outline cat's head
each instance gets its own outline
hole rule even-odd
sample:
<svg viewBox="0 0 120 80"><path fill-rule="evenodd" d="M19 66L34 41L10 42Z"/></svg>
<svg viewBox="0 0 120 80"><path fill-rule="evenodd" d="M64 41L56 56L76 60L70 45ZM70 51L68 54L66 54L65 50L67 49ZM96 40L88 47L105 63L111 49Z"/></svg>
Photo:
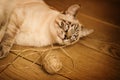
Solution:
<svg viewBox="0 0 120 80"><path fill-rule="evenodd" d="M55 25L57 28L57 35L59 39L59 44L65 44L65 45L73 43L78 40L79 40L79 38L87 35L91 33L92 31L91 30L83 29L84 27L83 26L76 17L76 15L80 7L80 5L75 4L71 6L67 9L67 10L59 15L56 19Z"/></svg>

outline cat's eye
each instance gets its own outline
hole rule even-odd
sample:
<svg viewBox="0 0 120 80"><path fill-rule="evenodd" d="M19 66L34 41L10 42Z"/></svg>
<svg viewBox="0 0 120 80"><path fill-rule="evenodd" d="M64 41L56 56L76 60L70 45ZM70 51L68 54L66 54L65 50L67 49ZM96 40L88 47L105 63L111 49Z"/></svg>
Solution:
<svg viewBox="0 0 120 80"><path fill-rule="evenodd" d="M71 27L75 27L76 25L77 24L72 24Z"/></svg>
<svg viewBox="0 0 120 80"><path fill-rule="evenodd" d="M62 22L65 23L66 23L66 20L63 19Z"/></svg>
<svg viewBox="0 0 120 80"><path fill-rule="evenodd" d="M72 23L70 21L66 21L66 24L69 25Z"/></svg>
<svg viewBox="0 0 120 80"><path fill-rule="evenodd" d="M68 22L70 26L71 23L72 22Z"/></svg>
<svg viewBox="0 0 120 80"><path fill-rule="evenodd" d="M61 22L60 26L61 28L64 27L64 22Z"/></svg>

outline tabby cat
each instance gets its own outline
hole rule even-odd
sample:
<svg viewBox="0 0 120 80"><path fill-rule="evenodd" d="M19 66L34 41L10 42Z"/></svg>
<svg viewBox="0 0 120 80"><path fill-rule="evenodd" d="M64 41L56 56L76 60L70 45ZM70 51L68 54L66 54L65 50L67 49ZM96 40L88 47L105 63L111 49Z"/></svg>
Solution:
<svg viewBox="0 0 120 80"><path fill-rule="evenodd" d="M79 38L87 35L91 33L92 31L93 30L88 30L83 28L79 21L75 18L77 12L80 7L79 5L75 4L71 6L65 11L62 14L61 12L54 9L49 6L42 0L0 0L0 40L0 59L1 59L7 56L9 52L13 45L14 44L16 44L26 46L34 46L38 47L45 46L57 43L58 44L63 45L67 45L76 41L77 40L79 40Z"/></svg>

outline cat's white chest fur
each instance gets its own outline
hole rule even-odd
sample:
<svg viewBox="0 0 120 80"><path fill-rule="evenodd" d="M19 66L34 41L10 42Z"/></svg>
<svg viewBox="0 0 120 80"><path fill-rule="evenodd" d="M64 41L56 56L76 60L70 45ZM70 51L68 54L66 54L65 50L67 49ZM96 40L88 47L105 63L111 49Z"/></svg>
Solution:
<svg viewBox="0 0 120 80"><path fill-rule="evenodd" d="M43 6L38 7L37 5L37 8L33 7L29 8L26 9L24 20L20 28L20 30L16 37L15 43L20 45L33 46L39 46L37 47L49 45L55 42L53 38L52 40L52 36L53 36L50 31L50 26L51 28L53 24L54 27L54 21L56 17L59 13L59 12L52 10L51 10L46 6L43 5ZM53 32L55 31L54 29Z"/></svg>

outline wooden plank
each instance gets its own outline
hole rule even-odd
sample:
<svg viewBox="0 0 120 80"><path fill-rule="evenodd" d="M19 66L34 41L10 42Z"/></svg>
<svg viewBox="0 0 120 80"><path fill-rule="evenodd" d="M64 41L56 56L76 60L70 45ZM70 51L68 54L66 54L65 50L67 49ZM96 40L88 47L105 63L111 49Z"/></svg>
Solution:
<svg viewBox="0 0 120 80"><path fill-rule="evenodd" d="M92 39L88 37L86 39L82 39L79 43L85 46L97 51L102 53L103 54L111 57L117 60L120 60L120 46L116 44L112 43L109 43L102 41L95 39L97 40L93 39Z"/></svg>
<svg viewBox="0 0 120 80"><path fill-rule="evenodd" d="M61 76L57 75L50 75L43 71L40 66L39 66L35 64L31 67L29 68L24 68L27 66L31 65L32 63L22 58L18 58L14 63L14 64L8 67L5 71L1 73L0 78L0 80L54 80L52 79L59 80L69 80Z"/></svg>
<svg viewBox="0 0 120 80"><path fill-rule="evenodd" d="M0 73L9 66L10 63L15 60L16 56L16 55L10 53L10 55L9 56L5 58L0 60Z"/></svg>
<svg viewBox="0 0 120 80"><path fill-rule="evenodd" d="M80 15L78 16L80 20L80 22L84 24L85 26L89 28L93 28L94 29L94 33L87 37L82 39L80 42L81 43L86 46L94 49L101 52L106 54L117 59L120 59L120 39L119 35L120 33L120 29L117 27L116 27L113 25L106 23L100 21L88 16L82 14L78 14Z"/></svg>
<svg viewBox="0 0 120 80"><path fill-rule="evenodd" d="M120 79L120 64L119 64L120 62L108 56L106 56L100 53L90 49L91 48L87 48L81 44L76 44L76 45L70 48L65 49L67 50L67 51L72 57L75 63L75 68L73 68L68 65L65 66L72 71L74 72L72 72L67 74L67 73L66 71L65 75L70 77L74 80L99 80L97 79L104 80L113 80ZM67 62L68 61L64 62L67 63Z"/></svg>
<svg viewBox="0 0 120 80"><path fill-rule="evenodd" d="M104 80L120 79L120 65L120 61L113 58L109 56L103 54L90 48L85 46L80 43L77 43L77 44L70 46L66 48L64 48L72 58L74 62L74 66L76 67L73 67L71 59L66 56L61 50L53 50L51 53L59 56L63 64L63 69L58 73L62 76L68 77L69 79L76 80L95 80L99 79L103 80L106 79ZM39 56L41 55L35 54L34 55L34 56L36 55L37 57L32 57L32 55L25 57L26 59L36 61L34 60ZM38 59L37 64L40 64L40 62ZM29 54L29 52L24 54L23 55ZM33 67L32 67L33 69L35 68ZM26 64L25 62L24 64ZM41 74L43 74L42 72Z"/></svg>

